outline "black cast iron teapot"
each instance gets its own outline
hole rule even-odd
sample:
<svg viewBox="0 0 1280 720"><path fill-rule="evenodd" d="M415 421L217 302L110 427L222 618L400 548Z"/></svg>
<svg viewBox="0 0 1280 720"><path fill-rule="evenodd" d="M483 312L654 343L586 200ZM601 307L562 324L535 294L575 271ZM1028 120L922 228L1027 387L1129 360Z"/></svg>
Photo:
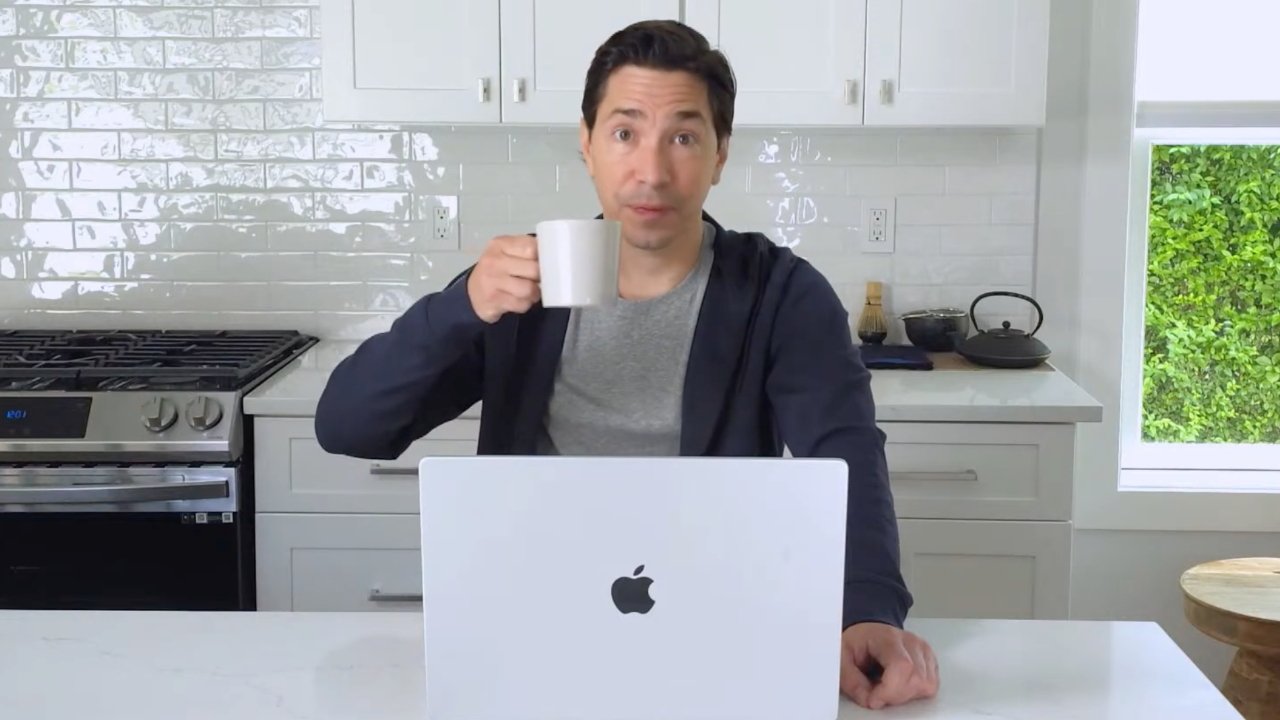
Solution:
<svg viewBox="0 0 1280 720"><path fill-rule="evenodd" d="M1000 368L1027 368L1039 365L1048 359L1051 350L1041 341L1033 337L1043 324L1044 316L1041 306L1032 298L1018 293L1003 291L991 291L979 295L971 305L969 315L972 326L979 330L976 334L958 343L956 350L960 355L977 364ZM974 311L980 301L991 296L1006 296L1018 298L1030 302L1037 312L1038 319L1034 329L1029 333L1012 327L1008 321L1003 322L1001 328L982 330L977 323Z"/></svg>

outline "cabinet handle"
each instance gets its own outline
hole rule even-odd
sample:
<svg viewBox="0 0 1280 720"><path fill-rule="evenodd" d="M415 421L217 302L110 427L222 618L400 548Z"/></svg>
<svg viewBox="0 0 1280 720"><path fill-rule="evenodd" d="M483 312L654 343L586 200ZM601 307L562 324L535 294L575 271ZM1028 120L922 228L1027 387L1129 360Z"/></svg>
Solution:
<svg viewBox="0 0 1280 720"><path fill-rule="evenodd" d="M489 102L490 96L490 79L486 77L478 79L478 95L480 104Z"/></svg>
<svg viewBox="0 0 1280 720"><path fill-rule="evenodd" d="M419 603L423 602L423 594L399 593L385 593L378 588L372 588L367 599L372 602L403 603Z"/></svg>
<svg viewBox="0 0 1280 720"><path fill-rule="evenodd" d="M845 103L851 105L856 104L858 100L858 81L854 79L847 79L845 82Z"/></svg>
<svg viewBox="0 0 1280 720"><path fill-rule="evenodd" d="M410 466L381 465L376 463L371 465L369 471L371 475L380 476L401 476L418 475L418 467Z"/></svg>
<svg viewBox="0 0 1280 720"><path fill-rule="evenodd" d="M525 101L525 82L523 78L514 79L513 86L513 101L519 103Z"/></svg>
<svg viewBox="0 0 1280 720"><path fill-rule="evenodd" d="M959 472L889 472L890 482L919 482L923 481L944 482L975 482L979 479L977 472L970 470Z"/></svg>
<svg viewBox="0 0 1280 720"><path fill-rule="evenodd" d="M880 100L883 105L892 105L894 96L894 81L890 79L885 79L881 81L880 94Z"/></svg>

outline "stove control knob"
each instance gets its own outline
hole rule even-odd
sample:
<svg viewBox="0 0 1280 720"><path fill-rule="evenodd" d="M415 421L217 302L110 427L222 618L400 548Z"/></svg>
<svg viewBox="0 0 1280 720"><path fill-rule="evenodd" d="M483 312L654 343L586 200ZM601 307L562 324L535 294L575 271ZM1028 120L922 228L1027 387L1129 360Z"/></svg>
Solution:
<svg viewBox="0 0 1280 720"><path fill-rule="evenodd" d="M216 426L222 418L223 414L222 408L216 399L201 395L197 397L187 404L186 409L187 422L194 429L198 431L206 431Z"/></svg>
<svg viewBox="0 0 1280 720"><path fill-rule="evenodd" d="M153 397L145 402L142 409L142 423L150 432L159 433L165 431L173 425L177 419L177 411L171 402L161 397Z"/></svg>

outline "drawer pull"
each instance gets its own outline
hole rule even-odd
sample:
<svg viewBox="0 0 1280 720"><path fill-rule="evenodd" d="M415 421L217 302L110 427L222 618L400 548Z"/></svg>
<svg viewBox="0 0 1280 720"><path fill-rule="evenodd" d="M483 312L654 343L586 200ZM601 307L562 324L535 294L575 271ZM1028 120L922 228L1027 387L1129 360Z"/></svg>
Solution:
<svg viewBox="0 0 1280 720"><path fill-rule="evenodd" d="M376 463L371 466L369 471L371 475L380 476L416 476L418 473L418 468L414 466L381 465Z"/></svg>
<svg viewBox="0 0 1280 720"><path fill-rule="evenodd" d="M368 599L372 602L401 603L419 603L423 602L423 595L420 593L416 594L406 593L385 593L378 588L374 588L370 591Z"/></svg>
<svg viewBox="0 0 1280 720"><path fill-rule="evenodd" d="M890 482L919 482L923 481L942 482L975 482L979 479L976 471L968 470L959 472L889 472Z"/></svg>

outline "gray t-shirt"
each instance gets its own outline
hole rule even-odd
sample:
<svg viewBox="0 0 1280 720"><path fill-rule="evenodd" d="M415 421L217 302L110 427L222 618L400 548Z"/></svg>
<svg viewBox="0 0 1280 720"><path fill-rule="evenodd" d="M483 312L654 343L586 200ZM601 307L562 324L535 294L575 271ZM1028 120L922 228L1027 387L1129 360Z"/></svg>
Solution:
<svg viewBox="0 0 1280 720"><path fill-rule="evenodd" d="M573 309L570 314L560 362L538 446L538 454L629 456L670 456L679 455L683 388L688 355L713 259L714 227L705 222L702 247L694 268L674 289L658 297L634 302L620 298L614 306Z"/></svg>

